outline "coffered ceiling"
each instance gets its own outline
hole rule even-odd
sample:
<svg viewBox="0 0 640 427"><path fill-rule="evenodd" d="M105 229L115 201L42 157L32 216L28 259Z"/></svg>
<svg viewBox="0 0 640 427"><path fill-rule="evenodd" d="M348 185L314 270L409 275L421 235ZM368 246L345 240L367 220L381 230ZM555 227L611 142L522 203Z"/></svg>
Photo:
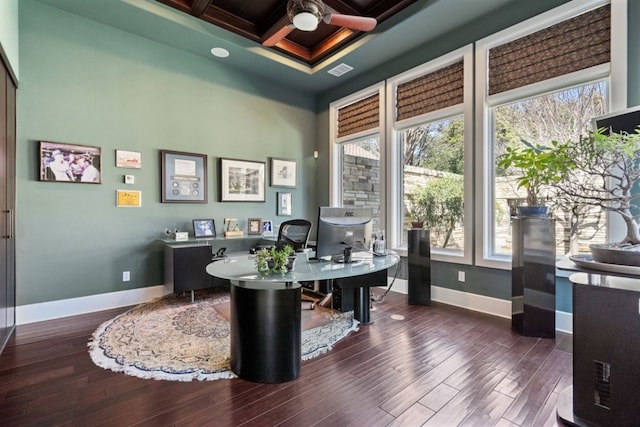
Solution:
<svg viewBox="0 0 640 427"><path fill-rule="evenodd" d="M454 30L463 29L470 22L484 19L508 6L529 2L516 0L325 0L328 12L376 18L377 24L373 30L350 32L338 25L318 24L318 30L306 33L294 29L280 42L271 47L261 44L287 20L286 9L287 0L33 0L64 11L200 56L213 63L224 63L232 69L242 69L265 79L265 84L273 82L296 91L312 94L321 93L396 59L428 42ZM352 71L340 77L327 73L333 68L343 64L353 67ZM225 58L212 57L211 49L216 47L226 49L230 55ZM545 0L545 2L562 2L567 0Z"/></svg>
<svg viewBox="0 0 640 427"><path fill-rule="evenodd" d="M291 20L287 13L288 1L282 0L241 1L233 0L156 0L159 2L258 43L264 43L277 33L291 24ZM363 31L354 30L341 25L333 25L320 21L317 28L311 32L293 29L275 45L269 47L310 65L314 65L324 58L350 43L363 34ZM324 9L325 14L337 13L343 15L374 18L379 24L406 8L417 0L310 0L312 1L296 0L292 4L305 5L314 8L318 6Z"/></svg>

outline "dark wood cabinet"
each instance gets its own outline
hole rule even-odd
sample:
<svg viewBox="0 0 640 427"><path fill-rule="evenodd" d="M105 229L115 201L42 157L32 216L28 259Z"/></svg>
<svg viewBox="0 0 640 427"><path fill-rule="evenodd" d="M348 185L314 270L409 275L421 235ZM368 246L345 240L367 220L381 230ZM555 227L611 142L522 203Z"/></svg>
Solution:
<svg viewBox="0 0 640 427"><path fill-rule="evenodd" d="M15 329L15 158L16 136L16 87L4 63L0 59L0 199L0 352Z"/></svg>
<svg viewBox="0 0 640 427"><path fill-rule="evenodd" d="M206 266L212 262L212 247L209 245L198 245L194 246L186 245L165 245L164 256L164 268L165 284L172 286L175 293L208 288L213 286L213 278L206 271Z"/></svg>

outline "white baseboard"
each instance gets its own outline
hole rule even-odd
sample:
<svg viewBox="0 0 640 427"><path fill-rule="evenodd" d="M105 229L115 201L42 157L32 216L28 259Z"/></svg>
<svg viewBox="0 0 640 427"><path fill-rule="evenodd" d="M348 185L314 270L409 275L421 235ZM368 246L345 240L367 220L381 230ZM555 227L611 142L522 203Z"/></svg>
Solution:
<svg viewBox="0 0 640 427"><path fill-rule="evenodd" d="M75 298L18 306L16 308L16 324L19 325L77 315L143 303L165 295L171 293L172 289L163 285L155 286Z"/></svg>
<svg viewBox="0 0 640 427"><path fill-rule="evenodd" d="M431 285L431 299L438 302L504 318L511 319L512 310L511 301L469 293ZM572 314L560 311L556 311L556 330L565 333L572 334ZM392 291L405 294L408 292L408 283L406 279L396 279Z"/></svg>
<svg viewBox="0 0 640 427"><path fill-rule="evenodd" d="M20 325L82 314L143 303L171 293L172 289L163 285L155 286L75 298L25 305L16 307L16 324ZM504 318L511 318L511 302L504 300L436 286L431 286L431 300ZM556 310L556 331L572 334L572 314ZM396 279L392 291L403 294L407 294L408 285L406 279Z"/></svg>
<svg viewBox="0 0 640 427"><path fill-rule="evenodd" d="M561 311L556 311L556 331L569 334L572 334L573 330L573 326L572 313L565 312Z"/></svg>

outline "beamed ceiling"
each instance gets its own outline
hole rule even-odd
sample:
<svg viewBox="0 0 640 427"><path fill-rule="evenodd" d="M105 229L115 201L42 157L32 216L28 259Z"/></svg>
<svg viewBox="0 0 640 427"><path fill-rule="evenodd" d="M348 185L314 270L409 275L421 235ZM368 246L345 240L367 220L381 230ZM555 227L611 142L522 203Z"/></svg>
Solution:
<svg viewBox="0 0 640 427"><path fill-rule="evenodd" d="M260 44L291 22L287 14L287 0L259 0L249 1L227 0L155 0L161 3L183 12ZM340 26L332 25L320 22L316 30L308 32L295 29L275 45L270 48L310 65L314 65L323 59L350 44L365 33ZM416 0L324 0L325 12L375 18L379 24L416 2Z"/></svg>

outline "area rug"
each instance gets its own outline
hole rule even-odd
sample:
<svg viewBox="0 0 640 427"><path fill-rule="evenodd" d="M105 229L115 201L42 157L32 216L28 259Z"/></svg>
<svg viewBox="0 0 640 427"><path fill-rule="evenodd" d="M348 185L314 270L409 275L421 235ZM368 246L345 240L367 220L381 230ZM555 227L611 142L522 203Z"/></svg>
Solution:
<svg viewBox="0 0 640 427"><path fill-rule="evenodd" d="M230 353L229 294L228 289L197 292L196 301L192 303L190 295L183 296L172 294L148 303L142 304L102 324L93 334L88 344L90 357L97 366L141 378L176 381L209 380L237 378L230 368ZM343 313L317 306L316 310L302 310L302 343L301 348L302 360L308 360L330 351L335 344L351 332L358 330L358 321L353 318L353 312Z"/></svg>

